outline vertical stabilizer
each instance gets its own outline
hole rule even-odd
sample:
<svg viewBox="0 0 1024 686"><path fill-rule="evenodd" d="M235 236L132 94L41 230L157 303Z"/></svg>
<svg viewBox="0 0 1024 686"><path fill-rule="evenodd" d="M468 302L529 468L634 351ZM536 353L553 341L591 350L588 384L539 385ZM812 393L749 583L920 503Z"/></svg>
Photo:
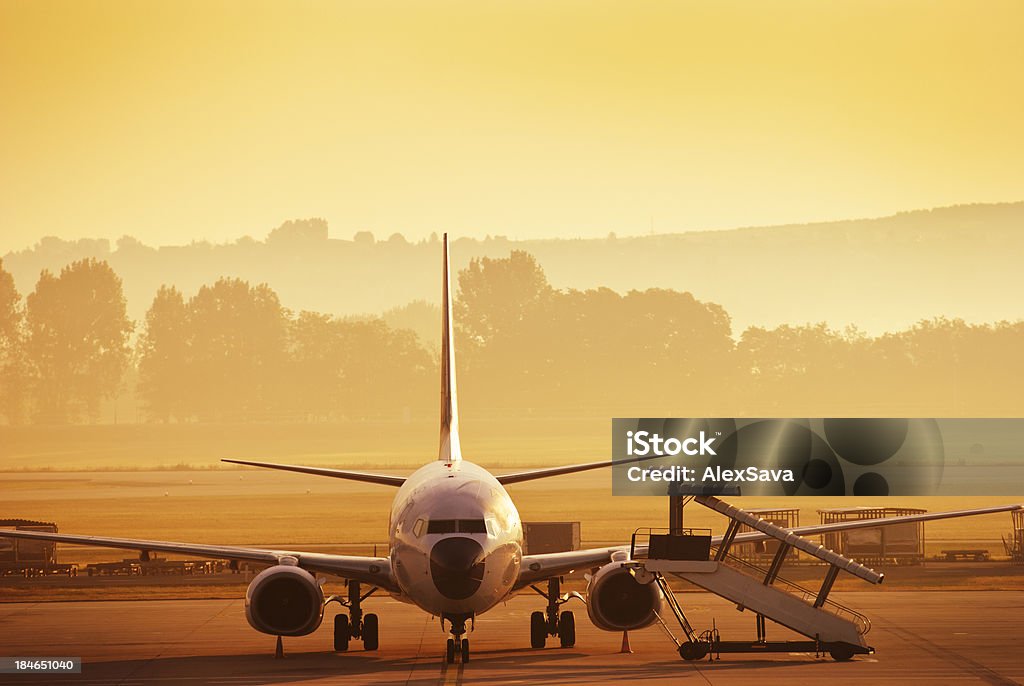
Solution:
<svg viewBox="0 0 1024 686"><path fill-rule="evenodd" d="M446 232L443 238L443 279L441 308L442 312L441 357L441 406L439 459L445 461L461 461L461 450L458 429L458 415L453 335L453 318L448 237Z"/></svg>

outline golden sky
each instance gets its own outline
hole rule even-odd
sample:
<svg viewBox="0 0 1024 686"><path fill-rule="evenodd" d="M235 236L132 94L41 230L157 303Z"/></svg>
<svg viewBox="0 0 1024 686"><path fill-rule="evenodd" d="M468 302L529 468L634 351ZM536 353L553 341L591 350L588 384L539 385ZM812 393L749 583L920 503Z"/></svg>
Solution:
<svg viewBox="0 0 1024 686"><path fill-rule="evenodd" d="M42 236L135 236L151 245L263 235L286 218L325 216L336 238L364 229L419 238L437 229L463 235L594 236L668 231L867 216L963 202L1021 200L1024 163L1024 2L1003 2L681 2L485 2L193 2L0 0L0 252L30 245Z"/></svg>

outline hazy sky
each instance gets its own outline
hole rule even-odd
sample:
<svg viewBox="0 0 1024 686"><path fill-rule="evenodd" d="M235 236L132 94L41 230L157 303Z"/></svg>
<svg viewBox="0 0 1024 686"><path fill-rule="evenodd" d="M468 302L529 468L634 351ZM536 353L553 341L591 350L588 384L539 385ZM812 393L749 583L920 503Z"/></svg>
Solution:
<svg viewBox="0 0 1024 686"><path fill-rule="evenodd" d="M1001 2L599 2L209 2L0 0L0 252L28 246L45 234L64 237L133 235L152 245L263 235L286 218L325 216L336 238L367 228L382 236L399 230L413 239L443 228L462 235L505 234L517 237L606 235L663 231L867 216L955 203L1023 199L1024 172L1024 2Z"/></svg>

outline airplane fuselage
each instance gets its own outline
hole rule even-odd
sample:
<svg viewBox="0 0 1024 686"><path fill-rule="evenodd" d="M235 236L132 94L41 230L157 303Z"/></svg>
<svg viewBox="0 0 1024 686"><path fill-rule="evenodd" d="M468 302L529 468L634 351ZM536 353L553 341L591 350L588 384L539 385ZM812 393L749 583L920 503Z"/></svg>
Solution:
<svg viewBox="0 0 1024 686"><path fill-rule="evenodd" d="M490 609L509 595L518 578L523 551L523 529L519 514L506 490L486 469L465 460L438 461L427 464L412 474L396 493L389 518L389 539L392 570L402 598L437 616L457 615L474 616Z"/></svg>

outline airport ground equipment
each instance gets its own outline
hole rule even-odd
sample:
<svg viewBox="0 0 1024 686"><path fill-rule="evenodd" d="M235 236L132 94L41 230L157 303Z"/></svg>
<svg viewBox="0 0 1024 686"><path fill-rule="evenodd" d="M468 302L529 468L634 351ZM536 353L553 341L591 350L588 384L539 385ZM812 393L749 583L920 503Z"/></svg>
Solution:
<svg viewBox="0 0 1024 686"><path fill-rule="evenodd" d="M855 655L874 652L864 639L871 625L866 617L829 599L830 591L840 571L845 571L871 583L881 583L883 575L831 550L712 496L694 496L693 500L730 518L727 532L714 549L709 531L672 527L665 534L643 529L634 534L630 561L623 564L629 568L638 582L658 584L683 634L682 639L676 638L661 617L660 624L675 644L681 658L691 660L724 653L755 652L802 652L829 653L835 660L847 660ZM690 624L669 585L668 577L685 580L735 603L739 610L752 610L755 615L758 638L754 641L724 641L715 627L698 634ZM779 541L776 553L767 569L762 569L731 554L729 550L741 524ZM792 547L829 565L821 586L816 592L783 579L779 573ZM767 618L807 637L805 641L768 641L766 631Z"/></svg>
<svg viewBox="0 0 1024 686"><path fill-rule="evenodd" d="M946 561L952 562L959 561L987 561L991 558L988 549L945 549L941 551L941 557Z"/></svg>
<svg viewBox="0 0 1024 686"><path fill-rule="evenodd" d="M769 563L776 553L780 544L775 538L770 540L739 544L732 547L732 553L738 558L756 565ZM756 515L760 518L787 529L800 527L800 509L796 507L784 508L775 507L773 508L764 508L748 509L747 511ZM800 561L796 550L791 548L787 564ZM737 533L741 534L753 531L749 526L741 525Z"/></svg>
<svg viewBox="0 0 1024 686"><path fill-rule="evenodd" d="M1024 564L1024 509L1011 512L1013 527L1009 536L1002 538L1006 552L1012 563L1017 564Z"/></svg>
<svg viewBox="0 0 1024 686"><path fill-rule="evenodd" d="M581 546L580 521L561 521L529 522L523 521L524 536L523 553L528 555L579 550Z"/></svg>
<svg viewBox="0 0 1024 686"><path fill-rule="evenodd" d="M55 543L47 541L0 538L0 576L21 576L28 578L55 575L77 576L77 565L69 564L60 564L56 562ZM54 533L58 530L54 523L20 519L0 519L0 529Z"/></svg>
<svg viewBox="0 0 1024 686"><path fill-rule="evenodd" d="M918 522L824 534L822 542L825 546L843 555L876 565L918 565L923 563L925 558L925 532L923 522ZM828 524L861 520L899 517L927 513L926 509L888 506L884 507L845 507L819 510L821 524Z"/></svg>
<svg viewBox="0 0 1024 686"><path fill-rule="evenodd" d="M222 572L228 565L222 561L214 560L168 560L164 558L147 556L138 558L128 558L118 561L86 564L85 569L87 576L193 576L213 574Z"/></svg>

